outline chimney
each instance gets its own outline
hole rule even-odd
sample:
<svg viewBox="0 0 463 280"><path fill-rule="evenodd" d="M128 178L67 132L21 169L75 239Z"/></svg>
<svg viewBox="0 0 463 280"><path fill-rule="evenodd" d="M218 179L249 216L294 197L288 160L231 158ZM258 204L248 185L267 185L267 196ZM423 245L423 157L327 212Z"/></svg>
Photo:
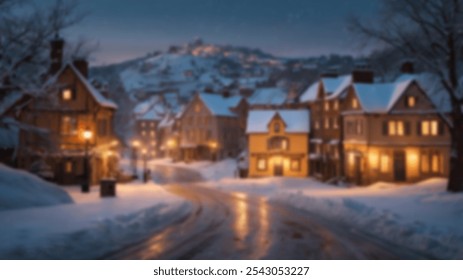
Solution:
<svg viewBox="0 0 463 280"><path fill-rule="evenodd" d="M50 41L50 58L51 62L49 71L51 75L55 74L61 69L63 60L63 51L65 43L65 41L56 34L54 38Z"/></svg>
<svg viewBox="0 0 463 280"><path fill-rule="evenodd" d="M401 66L401 73L406 74L413 74L414 72L414 66L413 62L409 61L404 62Z"/></svg>
<svg viewBox="0 0 463 280"><path fill-rule="evenodd" d="M82 75L86 78L88 78L88 64L87 60L82 58L77 58L79 59L74 59L73 64Z"/></svg>
<svg viewBox="0 0 463 280"><path fill-rule="evenodd" d="M373 83L374 81L374 74L370 67L368 62L366 61L360 61L355 64L355 68L352 72L352 79L354 83Z"/></svg>
<svg viewBox="0 0 463 280"><path fill-rule="evenodd" d="M229 98L231 95L230 91L228 90L223 90L222 92L222 96L225 98Z"/></svg>

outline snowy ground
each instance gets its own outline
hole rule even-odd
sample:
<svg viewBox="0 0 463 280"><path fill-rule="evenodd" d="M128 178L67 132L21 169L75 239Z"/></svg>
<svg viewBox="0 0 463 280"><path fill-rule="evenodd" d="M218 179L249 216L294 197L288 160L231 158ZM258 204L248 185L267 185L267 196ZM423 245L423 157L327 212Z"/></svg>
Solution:
<svg viewBox="0 0 463 280"><path fill-rule="evenodd" d="M391 241L396 244L428 253L432 257L448 259L453 258L463 258L463 194L450 194L445 191L446 180L438 178L407 186L399 186L392 184L380 183L365 187L354 187L348 188L324 184L312 179L279 178L245 179L234 178L236 166L234 160L228 160L216 163L204 162L188 164L174 164L199 171L209 182L201 184L211 187L234 192L243 192L265 196L272 201L288 204L328 219L337 221L344 224L352 230L359 230ZM157 164L173 164L168 162L158 162Z"/></svg>
<svg viewBox="0 0 463 280"><path fill-rule="evenodd" d="M92 259L100 257L146 237L149 233L185 216L191 209L191 205L183 200L170 194L157 185L151 184L132 183L124 185L118 185L117 192L117 198L99 198L99 187L93 187L91 194L81 194L78 187L65 188L76 203L46 207L0 211L0 259Z"/></svg>

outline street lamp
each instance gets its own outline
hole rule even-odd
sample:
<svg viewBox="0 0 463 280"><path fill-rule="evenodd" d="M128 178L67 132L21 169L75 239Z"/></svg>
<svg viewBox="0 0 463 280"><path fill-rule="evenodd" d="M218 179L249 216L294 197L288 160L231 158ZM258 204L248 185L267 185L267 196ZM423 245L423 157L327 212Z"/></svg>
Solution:
<svg viewBox="0 0 463 280"><path fill-rule="evenodd" d="M137 171L137 159L138 155L137 154L137 150L140 146L140 142L137 140L133 140L131 144L132 144L132 162L133 176L134 178L138 178Z"/></svg>
<svg viewBox="0 0 463 280"><path fill-rule="evenodd" d="M218 143L214 141L213 141L209 143L209 147L211 148L213 160L216 161L217 157L217 155Z"/></svg>
<svg viewBox="0 0 463 280"><path fill-rule="evenodd" d="M147 167L147 152L148 152L146 148L145 147L142 151L143 159L143 180L145 184L148 180Z"/></svg>
<svg viewBox="0 0 463 280"><path fill-rule="evenodd" d="M83 132L83 136L85 143L84 165L84 182L83 182L81 191L84 193L88 193L90 190L90 176L89 165L90 167L89 158L89 143L93 135L92 131L87 127Z"/></svg>

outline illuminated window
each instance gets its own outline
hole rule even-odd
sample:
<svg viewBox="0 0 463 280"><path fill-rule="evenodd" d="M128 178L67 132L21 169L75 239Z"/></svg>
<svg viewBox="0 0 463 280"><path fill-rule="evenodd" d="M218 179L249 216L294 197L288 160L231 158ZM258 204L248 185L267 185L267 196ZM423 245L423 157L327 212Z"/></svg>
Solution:
<svg viewBox="0 0 463 280"><path fill-rule="evenodd" d="M330 128L330 125L328 117L326 120L325 118L325 128L328 129Z"/></svg>
<svg viewBox="0 0 463 280"><path fill-rule="evenodd" d="M201 108L199 104L196 104L195 107L195 112L200 112Z"/></svg>
<svg viewBox="0 0 463 280"><path fill-rule="evenodd" d="M325 109L325 111L329 111L330 109L329 101L326 101L324 105Z"/></svg>
<svg viewBox="0 0 463 280"><path fill-rule="evenodd" d="M333 128L338 129L339 127L338 119L337 118L333 118Z"/></svg>
<svg viewBox="0 0 463 280"><path fill-rule="evenodd" d="M426 152L421 155L421 172L425 174L433 173L436 174L440 174L442 171L442 157L440 153L436 152Z"/></svg>
<svg viewBox="0 0 463 280"><path fill-rule="evenodd" d="M260 171L266 170L267 166L267 164L266 159L261 158L257 160L257 169Z"/></svg>
<svg viewBox="0 0 463 280"><path fill-rule="evenodd" d="M290 169L293 171L300 171L301 166L300 165L300 160L296 159L292 159L290 165Z"/></svg>
<svg viewBox="0 0 463 280"><path fill-rule="evenodd" d="M65 164L65 172L68 173L72 173L73 171L73 165L72 161L66 161Z"/></svg>
<svg viewBox="0 0 463 280"><path fill-rule="evenodd" d="M285 138L280 136L276 136L278 137L273 137L268 140L268 150L287 150L289 145L289 143L288 139Z"/></svg>
<svg viewBox="0 0 463 280"><path fill-rule="evenodd" d="M352 107L353 109L357 109L359 107L358 100L355 98L353 98L352 101Z"/></svg>
<svg viewBox="0 0 463 280"><path fill-rule="evenodd" d="M439 134L439 125L438 121L434 120L430 121L422 121L421 124L421 135L426 136L435 136Z"/></svg>
<svg viewBox="0 0 463 280"><path fill-rule="evenodd" d="M440 160L439 155L435 154L433 154L431 158L431 169L433 173L439 173L440 171Z"/></svg>
<svg viewBox="0 0 463 280"><path fill-rule="evenodd" d="M155 131L150 131L150 135L151 137L155 137Z"/></svg>
<svg viewBox="0 0 463 280"><path fill-rule="evenodd" d="M146 131L142 130L144 131L141 132L142 136L146 136Z"/></svg>
<svg viewBox="0 0 463 280"><path fill-rule="evenodd" d="M387 126L388 128L387 135L394 136L401 136L405 135L405 126L403 121L389 121Z"/></svg>
<svg viewBox="0 0 463 280"><path fill-rule="evenodd" d="M389 157L390 156L382 154L380 158L380 171L383 173L387 173L389 170Z"/></svg>
<svg viewBox="0 0 463 280"><path fill-rule="evenodd" d="M284 141L283 139L281 143L281 147L283 150L287 150L288 148L288 142L285 138Z"/></svg>
<svg viewBox="0 0 463 280"><path fill-rule="evenodd" d="M334 110L338 110L339 108L339 101L337 100L336 99L333 103L333 108Z"/></svg>
<svg viewBox="0 0 463 280"><path fill-rule="evenodd" d="M314 122L314 125L315 129L319 129L320 127L320 123L318 120Z"/></svg>
<svg viewBox="0 0 463 280"><path fill-rule="evenodd" d="M72 135L77 133L77 121L76 117L70 116L63 116L61 119L61 134L66 135Z"/></svg>
<svg viewBox="0 0 463 280"><path fill-rule="evenodd" d="M408 96L406 99L406 107L411 108L415 107L416 105L416 97L412 96Z"/></svg>
<svg viewBox="0 0 463 280"><path fill-rule="evenodd" d="M145 122L141 122L141 127L145 127L146 125L146 123Z"/></svg>
<svg viewBox="0 0 463 280"><path fill-rule="evenodd" d="M67 88L68 89L63 89L61 93L61 96L63 100L68 101L73 99L73 91L71 89Z"/></svg>

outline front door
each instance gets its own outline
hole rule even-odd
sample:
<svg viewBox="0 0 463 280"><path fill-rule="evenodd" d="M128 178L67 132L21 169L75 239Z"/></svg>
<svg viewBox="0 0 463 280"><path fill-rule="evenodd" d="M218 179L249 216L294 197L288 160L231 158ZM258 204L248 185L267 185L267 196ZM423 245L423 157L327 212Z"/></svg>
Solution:
<svg viewBox="0 0 463 280"><path fill-rule="evenodd" d="M406 181L406 167L405 160L406 160L404 151L397 151L395 152L394 153L394 177L395 181L400 182L402 182Z"/></svg>
<svg viewBox="0 0 463 280"><path fill-rule="evenodd" d="M274 166L274 176L283 176L283 166L281 162L279 163L275 163Z"/></svg>

